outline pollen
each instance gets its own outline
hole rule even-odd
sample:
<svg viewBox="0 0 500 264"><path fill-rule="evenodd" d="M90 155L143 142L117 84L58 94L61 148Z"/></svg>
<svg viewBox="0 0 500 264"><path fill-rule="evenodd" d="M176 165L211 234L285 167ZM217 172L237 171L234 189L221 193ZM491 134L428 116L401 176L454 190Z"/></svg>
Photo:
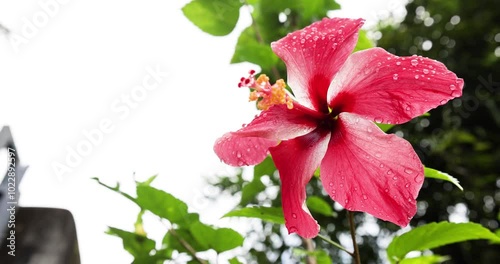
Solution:
<svg viewBox="0 0 500 264"><path fill-rule="evenodd" d="M266 110L275 105L286 104L288 109L293 109L293 100L286 90L286 85L283 79L277 80L275 84L271 85L269 81L269 77L262 73L255 81L254 76L255 71L250 71L248 78L241 78L240 82L238 86L241 87L247 87L252 90L249 96L249 101L257 101L257 108L261 110Z"/></svg>

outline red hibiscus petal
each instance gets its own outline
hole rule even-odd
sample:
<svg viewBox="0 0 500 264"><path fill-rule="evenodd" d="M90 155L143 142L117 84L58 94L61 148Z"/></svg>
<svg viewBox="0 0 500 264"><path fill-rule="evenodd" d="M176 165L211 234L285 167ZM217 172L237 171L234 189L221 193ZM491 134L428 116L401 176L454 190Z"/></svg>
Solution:
<svg viewBox="0 0 500 264"><path fill-rule="evenodd" d="M454 98L461 96L464 82L453 73L446 68L444 64L434 60L418 56L406 57L397 57L380 48L374 48L354 53L350 56L343 67L336 76L328 92L328 98L329 104L333 111L354 113L379 123L389 123L398 124L406 122Z"/></svg>
<svg viewBox="0 0 500 264"><path fill-rule="evenodd" d="M285 37L271 44L272 49L277 55L283 59L287 67L287 81L298 101L302 104L310 108L324 112L328 112L328 107L326 103L326 99L327 91L333 77L338 71L351 53L355 46L358 38L358 32L364 21L363 19L334 18L330 19L325 18L308 26L301 30L289 34Z"/></svg>
<svg viewBox="0 0 500 264"><path fill-rule="evenodd" d="M287 109L286 105L276 105L260 113L252 122L235 132L231 132L226 134L217 140L214 146L214 150L220 159L227 164L234 166L252 165L260 163L267 156L269 147L277 145L280 140L285 140L304 135L312 131L317 127L317 123L315 119L311 117L310 113L302 111L297 107L292 109Z"/></svg>
<svg viewBox="0 0 500 264"><path fill-rule="evenodd" d="M366 212L378 218L389 221L401 226L406 226L416 212L416 198L424 180L423 166L417 155L410 144L405 140L395 135L383 133L375 124L356 115L348 113L341 113L335 126L335 131L332 135L327 152L320 167L322 183L328 194L348 210Z"/></svg>
<svg viewBox="0 0 500 264"><path fill-rule="evenodd" d="M282 195L282 204L287 230L291 233L296 233L305 238L311 238L316 236L319 231L319 226L310 213L305 204L306 194L305 188L316 168L318 168L327 148L330 137L330 131L324 131L316 130L308 134L291 140L284 141L277 146L270 149L273 160L280 174Z"/></svg>

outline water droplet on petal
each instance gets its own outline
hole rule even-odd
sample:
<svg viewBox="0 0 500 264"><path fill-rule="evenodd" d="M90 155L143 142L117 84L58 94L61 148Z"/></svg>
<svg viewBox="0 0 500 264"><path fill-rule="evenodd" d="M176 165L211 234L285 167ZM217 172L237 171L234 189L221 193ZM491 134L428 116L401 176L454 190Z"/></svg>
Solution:
<svg viewBox="0 0 500 264"><path fill-rule="evenodd" d="M393 176L392 180L393 178L393 180L397 180L397 176Z"/></svg>
<svg viewBox="0 0 500 264"><path fill-rule="evenodd" d="M294 226L288 228L289 233L296 233L297 232L297 228Z"/></svg>
<svg viewBox="0 0 500 264"><path fill-rule="evenodd" d="M422 181L422 177L419 175L417 175L414 179L414 180L416 183L420 183Z"/></svg>
<svg viewBox="0 0 500 264"><path fill-rule="evenodd" d="M400 66L398 65L401 65L401 63L402 62L398 61L397 60L396 65Z"/></svg>
<svg viewBox="0 0 500 264"><path fill-rule="evenodd" d="M378 159L379 158L381 157L381 154L377 152L375 155Z"/></svg>
<svg viewBox="0 0 500 264"><path fill-rule="evenodd" d="M451 89L449 90L453 90L452 91L456 89L456 86L452 84L452 86L451 84L449 88Z"/></svg>
<svg viewBox="0 0 500 264"><path fill-rule="evenodd" d="M418 65L418 61L416 59L412 59L411 61L411 65L413 66L417 66Z"/></svg>
<svg viewBox="0 0 500 264"><path fill-rule="evenodd" d="M419 74L415 75L415 79L419 79L419 75L417 75Z"/></svg>
<svg viewBox="0 0 500 264"><path fill-rule="evenodd" d="M426 74L430 73L429 72L429 70L427 69L423 69L423 73Z"/></svg>
<svg viewBox="0 0 500 264"><path fill-rule="evenodd" d="M393 171L389 169L386 173L388 174L386 175L390 175L393 174Z"/></svg>
<svg viewBox="0 0 500 264"><path fill-rule="evenodd" d="M371 133L373 132L371 128L367 128L367 130L370 134Z"/></svg>
<svg viewBox="0 0 500 264"><path fill-rule="evenodd" d="M387 193L388 191L389 193L389 189L387 187L384 191Z"/></svg>
<svg viewBox="0 0 500 264"><path fill-rule="evenodd" d="M243 157L242 156L240 152L237 152L237 157L239 158Z"/></svg>
<svg viewBox="0 0 500 264"><path fill-rule="evenodd" d="M345 205L348 205L346 204L350 201L347 199L345 199L344 203L345 201Z"/></svg>
<svg viewBox="0 0 500 264"><path fill-rule="evenodd" d="M393 76L393 80L398 80L398 74L394 74Z"/></svg>
<svg viewBox="0 0 500 264"><path fill-rule="evenodd" d="M343 189L343 184L342 183L339 185L341 189L342 187Z"/></svg>
<svg viewBox="0 0 500 264"><path fill-rule="evenodd" d="M369 198L365 195L363 195L363 199L366 200Z"/></svg>
<svg viewBox="0 0 500 264"><path fill-rule="evenodd" d="M407 188L409 188L410 184L408 183L406 183L405 186Z"/></svg>
<svg viewBox="0 0 500 264"><path fill-rule="evenodd" d="M460 93L456 91L453 91L451 94L451 96L456 97L460 96Z"/></svg>
<svg viewBox="0 0 500 264"><path fill-rule="evenodd" d="M249 148L247 148L247 152L250 152L252 150Z"/></svg>
<svg viewBox="0 0 500 264"><path fill-rule="evenodd" d="M385 167L383 166L385 165L381 163L379 166L381 168Z"/></svg>
<svg viewBox="0 0 500 264"><path fill-rule="evenodd" d="M408 168L406 168L405 167L404 172L408 174L412 174L413 172L414 171Z"/></svg>
<svg viewBox="0 0 500 264"><path fill-rule="evenodd" d="M375 122L380 123L384 120L383 119L379 117L377 117L376 119L375 117Z"/></svg>
<svg viewBox="0 0 500 264"><path fill-rule="evenodd" d="M297 215L294 213L293 212L292 217L295 219L297 219Z"/></svg>
<svg viewBox="0 0 500 264"><path fill-rule="evenodd" d="M410 105L409 107L408 105L405 109L406 111L410 111L411 109Z"/></svg>
<svg viewBox="0 0 500 264"><path fill-rule="evenodd" d="M333 182L330 182L329 185L331 187L333 187Z"/></svg>
<svg viewBox="0 0 500 264"><path fill-rule="evenodd" d="M442 105L446 104L447 100L444 99L440 101L441 106Z"/></svg>

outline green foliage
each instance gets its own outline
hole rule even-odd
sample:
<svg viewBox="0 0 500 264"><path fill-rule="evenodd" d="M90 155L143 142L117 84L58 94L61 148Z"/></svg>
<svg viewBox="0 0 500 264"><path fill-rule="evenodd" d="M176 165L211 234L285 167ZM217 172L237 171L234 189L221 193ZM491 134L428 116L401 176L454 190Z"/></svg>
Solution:
<svg viewBox="0 0 500 264"><path fill-rule="evenodd" d="M309 251L297 248L293 248L293 254L300 257L310 256L315 258L317 264L331 264L332 262L327 252L326 252L322 250Z"/></svg>
<svg viewBox="0 0 500 264"><path fill-rule="evenodd" d="M334 213L332 208L330 204L320 197L316 196L309 196L308 198L307 196L306 204L310 211L321 214L325 216L336 216L336 213Z"/></svg>
<svg viewBox="0 0 500 264"><path fill-rule="evenodd" d="M195 25L205 32L215 36L223 36L232 32L239 18L239 10L242 5L239 0L193 0L182 8L184 15Z"/></svg>
<svg viewBox="0 0 500 264"><path fill-rule="evenodd" d="M387 249L388 258L393 264L405 258L406 254L412 251L418 251L436 248L442 246L463 241L481 239L486 239L498 243L500 242L500 238L487 229L476 223L457 223L442 222L438 223L432 223L418 227L393 239L393 240Z"/></svg>
<svg viewBox="0 0 500 264"><path fill-rule="evenodd" d="M354 49L354 52L367 49L374 47L374 45L372 41L368 38L365 30L360 30L359 32L358 41Z"/></svg>
<svg viewBox="0 0 500 264"><path fill-rule="evenodd" d="M231 63L250 62L259 65L262 69L263 72L269 71L273 67L278 63L279 59L274 53L269 45L264 44L258 41L256 35L254 27L250 26L243 31L239 37L236 45L234 54L231 60Z"/></svg>
<svg viewBox="0 0 500 264"><path fill-rule="evenodd" d="M267 175L271 177L276 169L272 160L269 155L264 161L254 167L254 173L253 180L243 186L242 191L242 195L240 203L241 206L244 206L255 201L256 195L265 189L265 185L261 182L261 177Z"/></svg>
<svg viewBox="0 0 500 264"><path fill-rule="evenodd" d="M200 222L198 213L188 213L188 207L185 203L166 192L152 187L151 184L155 178L155 176L143 182L136 182L136 188L137 198L131 195L121 191L118 183L114 188L101 182L98 178L94 178L99 184L125 197L135 203L140 209L138 216L134 225L135 231L131 232L111 227L107 233L121 238L125 249L134 257L134 263L161 263L165 260L171 259L173 252L183 253L191 255L198 262L205 262L196 256L197 252L211 250L220 253L236 248L243 244L244 238L237 232L228 228L217 228ZM148 238L143 226L142 218L145 212L153 213L163 220L167 220L171 226L166 232L161 244L161 248L157 249L155 241Z"/></svg>
<svg viewBox="0 0 500 264"><path fill-rule="evenodd" d="M436 255L430 255L426 256L423 256L411 258L407 258L400 261L399 264L432 264L441 263L445 261L449 260L449 257Z"/></svg>
<svg viewBox="0 0 500 264"><path fill-rule="evenodd" d="M424 167L424 171L425 177L430 178L438 179L450 182L452 183L461 190L463 191L463 188L459 183L458 179L457 179L450 175L446 173L430 168Z"/></svg>
<svg viewBox="0 0 500 264"><path fill-rule="evenodd" d="M256 206L254 207L248 207L234 210L224 215L223 217L242 217L257 218L269 222L279 224L285 224L282 208L272 207L264 207Z"/></svg>

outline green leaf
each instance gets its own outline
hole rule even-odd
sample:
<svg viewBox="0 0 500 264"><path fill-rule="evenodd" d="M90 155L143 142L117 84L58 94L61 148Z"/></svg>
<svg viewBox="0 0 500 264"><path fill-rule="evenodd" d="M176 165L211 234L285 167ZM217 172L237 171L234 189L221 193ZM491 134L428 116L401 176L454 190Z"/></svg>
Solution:
<svg viewBox="0 0 500 264"><path fill-rule="evenodd" d="M403 259L403 260L398 263L400 264L430 264L441 263L450 259L450 258L446 256L434 255L430 255L428 256L423 256L411 258Z"/></svg>
<svg viewBox="0 0 500 264"><path fill-rule="evenodd" d="M239 0L193 0L182 8L184 15L195 25L205 32L215 36L223 36L231 33L239 19L239 10L242 5Z"/></svg>
<svg viewBox="0 0 500 264"><path fill-rule="evenodd" d="M285 223L282 209L278 207L259 207L248 207L240 209L234 210L224 215L223 217L241 217L258 218L264 221L280 224L284 224Z"/></svg>
<svg viewBox="0 0 500 264"><path fill-rule="evenodd" d="M463 188L459 183L458 179L457 179L450 175L446 173L430 168L424 167L424 171L425 177L430 178L439 179L447 181L452 183L456 186L462 191L463 191Z"/></svg>
<svg viewBox="0 0 500 264"><path fill-rule="evenodd" d="M309 209L313 212L315 212L329 217L333 216L333 210L331 206L326 201L321 198L317 196L309 196L306 201L306 204Z"/></svg>
<svg viewBox="0 0 500 264"><path fill-rule="evenodd" d="M123 196L128 199L136 203L136 199L131 196L131 195L121 191L119 183L117 183L115 187L110 187L112 186L107 185L100 181L100 179L96 177L94 177L90 179L92 179L98 182L100 185L105 187L110 190L122 195Z"/></svg>
<svg viewBox="0 0 500 264"><path fill-rule="evenodd" d="M199 244L203 247L210 248L214 249L218 254L225 251L230 250L242 245L244 238L237 232L231 229L227 228L222 228L216 229L208 225L198 222L190 225L190 231L193 236Z"/></svg>
<svg viewBox="0 0 500 264"><path fill-rule="evenodd" d="M487 229L476 223L457 223L442 222L438 223L432 223L421 226L414 229L397 237L396 236L386 250L390 261L394 263L403 259L410 251L418 251L430 249L450 244L469 240L486 239L495 242L500 242L500 238Z"/></svg>
<svg viewBox="0 0 500 264"><path fill-rule="evenodd" d="M263 69L270 69L276 65L279 59L274 53L269 45L260 43L257 38L254 28L251 25L242 32L238 39L236 46L235 51L231 60L231 63L250 62L259 65Z"/></svg>
<svg viewBox="0 0 500 264"><path fill-rule="evenodd" d="M188 207L184 202L165 192L157 189L150 186L144 185L137 185L137 204L142 208L150 211L154 214L161 217L166 219L173 223L183 224L183 221L189 220Z"/></svg>
<svg viewBox="0 0 500 264"><path fill-rule="evenodd" d="M265 175L272 177L274 173L276 170L276 168L272 159L269 155L266 159L259 164L254 167L254 179L255 177L259 178Z"/></svg>
<svg viewBox="0 0 500 264"><path fill-rule="evenodd" d="M183 228L179 228L177 229L172 229L167 232L162 241L162 243L164 248L174 249L178 251L187 253L188 251L182 242L187 243L191 247L197 252L205 251L211 249L206 245L201 245L193 235L189 229Z"/></svg>
<svg viewBox="0 0 500 264"><path fill-rule="evenodd" d="M150 252L155 248L155 241L152 240L143 235L138 234L126 231L113 227L109 227L107 234L112 235L119 237L123 240L123 245L124 249L134 256L134 258L144 258L145 256L149 256Z"/></svg>
<svg viewBox="0 0 500 264"><path fill-rule="evenodd" d="M269 155L264 161L254 167L254 176L252 181L242 187L242 195L240 203L241 206L245 206L249 204L255 197L259 193L265 190L265 186L260 179L262 176L267 175L272 176L276 169L272 160Z"/></svg>
<svg viewBox="0 0 500 264"><path fill-rule="evenodd" d="M238 257L234 257L228 260L229 262L229 264L239 264L243 263L241 262L236 258Z"/></svg>
<svg viewBox="0 0 500 264"><path fill-rule="evenodd" d="M136 182L137 185L141 185L150 186L152 182L156 179L157 175L155 175L151 177L146 180L147 181L141 182Z"/></svg>
<svg viewBox="0 0 500 264"><path fill-rule="evenodd" d="M308 251L303 249L295 248L292 250L293 255L300 257L311 256L315 258L317 264L332 264L331 259L328 254L328 253L322 250Z"/></svg>
<svg viewBox="0 0 500 264"><path fill-rule="evenodd" d="M388 124L376 123L376 124L382 131L386 132L392 128L393 127L395 126L392 124Z"/></svg>
<svg viewBox="0 0 500 264"><path fill-rule="evenodd" d="M372 41L367 37L366 32L365 30L360 30L359 33L358 41L353 52L354 52L367 49L374 47L374 45Z"/></svg>

